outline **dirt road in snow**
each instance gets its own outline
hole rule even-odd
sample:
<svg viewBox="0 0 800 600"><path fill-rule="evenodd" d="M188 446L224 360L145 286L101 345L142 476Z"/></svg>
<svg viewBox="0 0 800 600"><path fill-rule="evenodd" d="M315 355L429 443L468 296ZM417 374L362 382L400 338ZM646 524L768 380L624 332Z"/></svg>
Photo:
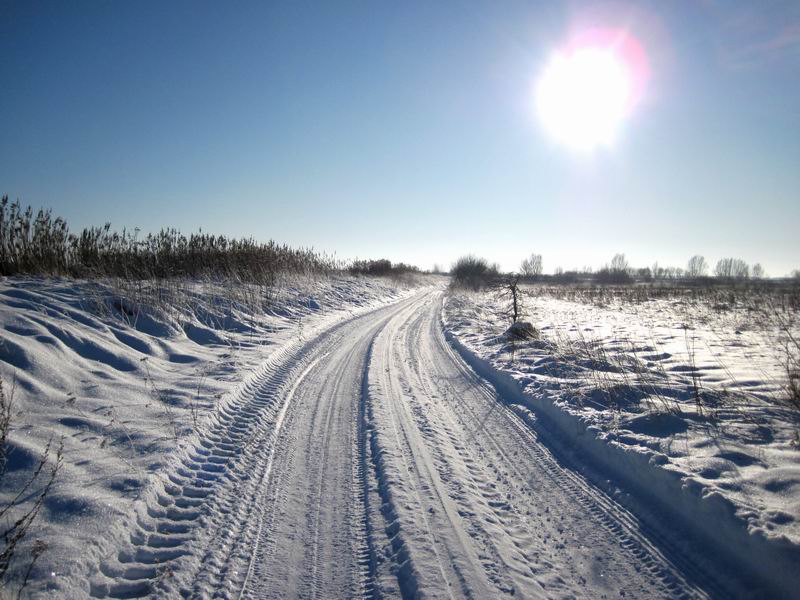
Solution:
<svg viewBox="0 0 800 600"><path fill-rule="evenodd" d="M451 350L440 327L442 291L428 289L396 304L347 320L313 339L299 341L262 368L142 499L127 541L117 554L102 562L90 583L93 597L165 596L243 598L464 597L587 598L703 597L722 593L687 560L560 456L517 409L508 405Z"/></svg>

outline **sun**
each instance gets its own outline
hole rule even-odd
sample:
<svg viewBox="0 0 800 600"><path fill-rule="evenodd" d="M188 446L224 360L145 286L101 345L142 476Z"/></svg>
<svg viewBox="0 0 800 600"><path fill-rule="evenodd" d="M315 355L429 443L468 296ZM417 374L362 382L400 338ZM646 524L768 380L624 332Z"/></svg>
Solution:
<svg viewBox="0 0 800 600"><path fill-rule="evenodd" d="M623 124L635 105L641 92L642 74L640 52L626 36L599 36L595 34L586 39L577 39L566 48L555 53L544 68L536 86L536 104L538 115L544 127L555 140L575 150L590 151L600 147L612 146L617 139Z"/></svg>

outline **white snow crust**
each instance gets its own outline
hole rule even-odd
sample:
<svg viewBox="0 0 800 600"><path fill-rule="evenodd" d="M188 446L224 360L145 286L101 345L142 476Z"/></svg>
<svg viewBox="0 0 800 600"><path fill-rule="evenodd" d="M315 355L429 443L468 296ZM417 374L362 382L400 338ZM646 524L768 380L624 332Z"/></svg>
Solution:
<svg viewBox="0 0 800 600"><path fill-rule="evenodd" d="M530 287L525 290L526 317L541 334L538 340L511 340L503 333L510 323L492 292L453 292L444 303L443 320L449 339L473 367L503 390L509 399L532 408L532 417L544 416L582 456L665 506L745 564L754 565L764 577L786 581L785 591L797 586L796 568L800 559L800 456L796 417L782 402L785 392L784 330L772 319L762 319L751 310L714 306L681 298L660 298L641 302L609 301L601 303L553 298ZM789 314L781 321L796 338L798 334L796 315Z"/></svg>

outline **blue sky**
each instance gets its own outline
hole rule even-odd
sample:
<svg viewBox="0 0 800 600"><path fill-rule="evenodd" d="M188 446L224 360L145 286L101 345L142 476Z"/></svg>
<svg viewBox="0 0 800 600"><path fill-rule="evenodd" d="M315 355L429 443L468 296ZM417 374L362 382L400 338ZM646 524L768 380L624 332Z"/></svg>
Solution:
<svg viewBox="0 0 800 600"><path fill-rule="evenodd" d="M598 266L623 251L634 265L684 265L692 254L701 253L712 263L724 255L762 263L770 275L782 275L800 266L800 2L698 2L604 3L568 2L252 2L2 2L0 10L0 192L67 217L72 229L111 221L113 226L154 230L166 226L269 239L326 250L341 257L386 257L427 266L446 265L466 251L483 255L511 270L531 251L544 255L545 269ZM643 100L628 120L615 146L578 154L551 141L536 118L533 91L546 61L577 21L629 29L645 48L652 72Z"/></svg>

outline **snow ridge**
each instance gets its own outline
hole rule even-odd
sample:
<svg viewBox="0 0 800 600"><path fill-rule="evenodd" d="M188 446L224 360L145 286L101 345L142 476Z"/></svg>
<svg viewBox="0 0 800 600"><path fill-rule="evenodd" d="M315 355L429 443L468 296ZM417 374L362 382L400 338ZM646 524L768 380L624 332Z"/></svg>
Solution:
<svg viewBox="0 0 800 600"><path fill-rule="evenodd" d="M799 549L789 542L782 543L747 531L746 524L736 517L732 506L717 495L702 496L697 488L682 484L680 474L660 468L649 461L647 456L625 450L600 438L596 429L588 428L577 419L563 411L544 395L536 396L525 393L519 382L509 374L499 370L463 343L442 321L440 325L449 344L477 374L492 384L506 403L514 407L532 427L550 437L558 445L576 448L581 461L623 483L625 488L633 492L631 497L620 496L637 508L637 514L646 514L648 505L661 513L657 520L671 523L675 529L695 535L699 533L701 548L694 549L697 564L705 564L704 573L693 568L692 562L680 559L680 553L669 554L680 560L683 571L694 575L721 595L735 595L736 582L788 597L800 586L800 574L795 567L800 561ZM642 523L654 537L668 547L675 544L653 523ZM708 573L719 572L720 577L710 580Z"/></svg>

